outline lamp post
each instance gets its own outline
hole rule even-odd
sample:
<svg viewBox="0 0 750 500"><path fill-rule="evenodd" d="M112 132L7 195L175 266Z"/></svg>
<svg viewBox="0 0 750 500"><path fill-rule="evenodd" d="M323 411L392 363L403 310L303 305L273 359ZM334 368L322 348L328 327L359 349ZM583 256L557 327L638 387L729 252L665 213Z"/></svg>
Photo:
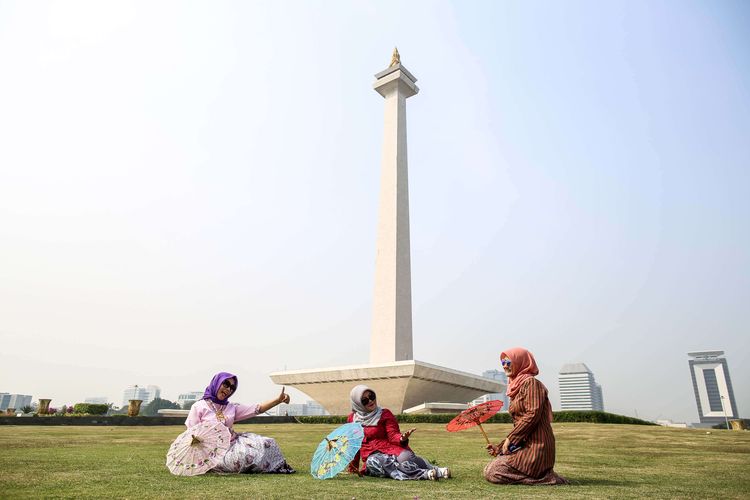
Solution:
<svg viewBox="0 0 750 500"><path fill-rule="evenodd" d="M722 405L722 407L725 419L725 422L727 430L731 429L730 428L730 426L728 422L727 414L725 404L725 398L722 394L720 397Z"/></svg>

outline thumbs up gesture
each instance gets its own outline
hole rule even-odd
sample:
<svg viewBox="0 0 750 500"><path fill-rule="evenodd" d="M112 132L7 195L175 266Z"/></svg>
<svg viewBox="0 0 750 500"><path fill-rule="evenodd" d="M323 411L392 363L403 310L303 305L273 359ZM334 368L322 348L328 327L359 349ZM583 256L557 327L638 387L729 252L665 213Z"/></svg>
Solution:
<svg viewBox="0 0 750 500"><path fill-rule="evenodd" d="M290 401L290 397L289 395L285 393L285 387L282 387L282 389L281 393L278 398L279 404L284 403L288 404Z"/></svg>

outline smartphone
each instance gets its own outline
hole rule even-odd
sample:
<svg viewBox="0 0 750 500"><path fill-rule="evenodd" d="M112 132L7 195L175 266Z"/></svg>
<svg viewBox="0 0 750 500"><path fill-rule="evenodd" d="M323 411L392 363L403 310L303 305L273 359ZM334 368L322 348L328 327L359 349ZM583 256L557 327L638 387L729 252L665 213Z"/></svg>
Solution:
<svg viewBox="0 0 750 500"><path fill-rule="evenodd" d="M511 454L521 449L522 449L523 446L520 444L518 445L510 444L508 448L508 453Z"/></svg>

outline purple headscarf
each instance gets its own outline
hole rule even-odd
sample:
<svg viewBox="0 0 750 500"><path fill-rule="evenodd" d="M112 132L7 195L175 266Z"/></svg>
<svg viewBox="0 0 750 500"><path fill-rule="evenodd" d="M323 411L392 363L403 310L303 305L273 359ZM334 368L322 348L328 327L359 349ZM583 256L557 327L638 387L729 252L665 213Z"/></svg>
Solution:
<svg viewBox="0 0 750 500"><path fill-rule="evenodd" d="M236 376L230 373L224 372L218 372L213 378L210 384L206 388L202 399L208 399L217 404L226 404L229 398L236 390L236 386L235 389L226 400L221 400L217 397L220 387L225 380L234 378L237 385L238 381Z"/></svg>

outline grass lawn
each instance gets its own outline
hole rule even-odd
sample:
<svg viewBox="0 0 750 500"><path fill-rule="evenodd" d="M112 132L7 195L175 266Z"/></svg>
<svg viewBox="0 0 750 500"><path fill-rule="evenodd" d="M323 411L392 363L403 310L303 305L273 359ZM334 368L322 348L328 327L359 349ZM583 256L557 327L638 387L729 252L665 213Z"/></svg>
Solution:
<svg viewBox="0 0 750 500"><path fill-rule="evenodd" d="M471 429L458 433L447 433L442 424L417 424L411 443L417 453L442 466L450 466L456 478L437 482L421 481L404 482L346 475L322 482L309 475L309 461L317 444L335 425L311 424L237 425L237 432L253 432L276 438L290 463L299 471L291 476L265 475L207 475L189 478L172 476L165 467L165 455L171 441L182 431L182 427L136 427L0 426L0 498L76 497L181 498L422 498L556 497L573 498L750 498L750 432L690 430L643 426L570 423L554 425L558 446L556 471L572 481L571 486L551 487L499 486L487 483L482 477L482 469L489 460L479 430ZM510 424L486 425L488 433L499 438L510 430Z"/></svg>

